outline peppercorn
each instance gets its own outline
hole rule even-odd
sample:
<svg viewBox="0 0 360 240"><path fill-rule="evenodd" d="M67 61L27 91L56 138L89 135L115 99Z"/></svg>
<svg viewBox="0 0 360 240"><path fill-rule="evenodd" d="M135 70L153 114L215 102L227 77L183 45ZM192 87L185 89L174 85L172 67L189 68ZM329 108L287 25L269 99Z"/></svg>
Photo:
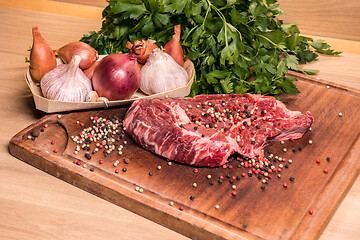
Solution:
<svg viewBox="0 0 360 240"><path fill-rule="evenodd" d="M124 167L122 170L124 172L128 171L126 170L128 169Z"/></svg>
<svg viewBox="0 0 360 240"><path fill-rule="evenodd" d="M151 170L149 173L149 176L153 176L153 172Z"/></svg>
<svg viewBox="0 0 360 240"><path fill-rule="evenodd" d="M263 185L262 184L261 189L265 189L265 187L267 186Z"/></svg>
<svg viewBox="0 0 360 240"><path fill-rule="evenodd" d="M194 200L195 197L194 196L190 196L190 200Z"/></svg>
<svg viewBox="0 0 360 240"><path fill-rule="evenodd" d="M39 136L40 135L40 131L36 129L35 129L31 131L31 136L35 137L35 138Z"/></svg>
<svg viewBox="0 0 360 240"><path fill-rule="evenodd" d="M330 157L327 157L326 160L329 161L330 161Z"/></svg>
<svg viewBox="0 0 360 240"><path fill-rule="evenodd" d="M86 153L85 156L86 159L90 160L92 158L90 154L88 153Z"/></svg>
<svg viewBox="0 0 360 240"><path fill-rule="evenodd" d="M290 181L294 181L294 177L290 177Z"/></svg>
<svg viewBox="0 0 360 240"><path fill-rule="evenodd" d="M214 183L215 182L211 181L210 180L209 185L214 185Z"/></svg>

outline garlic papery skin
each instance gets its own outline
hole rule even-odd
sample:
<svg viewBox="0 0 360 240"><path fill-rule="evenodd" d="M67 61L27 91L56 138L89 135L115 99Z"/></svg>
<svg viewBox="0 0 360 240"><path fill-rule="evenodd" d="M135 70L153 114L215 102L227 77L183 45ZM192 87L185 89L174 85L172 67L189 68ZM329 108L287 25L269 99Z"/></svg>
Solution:
<svg viewBox="0 0 360 240"><path fill-rule="evenodd" d="M49 72L44 75L41 80L41 87L43 95L47 98L52 100L74 102L86 102L86 97L91 90L92 92L92 84L90 80L83 72L79 67L81 60L81 56L75 55L68 64L63 64L59 65Z"/></svg>
<svg viewBox="0 0 360 240"><path fill-rule="evenodd" d="M141 83L140 88L144 93L149 94L156 94L183 87L187 85L189 78L187 73L184 68L179 65L170 55L164 52L160 49L154 49L151 53L145 65L141 69Z"/></svg>

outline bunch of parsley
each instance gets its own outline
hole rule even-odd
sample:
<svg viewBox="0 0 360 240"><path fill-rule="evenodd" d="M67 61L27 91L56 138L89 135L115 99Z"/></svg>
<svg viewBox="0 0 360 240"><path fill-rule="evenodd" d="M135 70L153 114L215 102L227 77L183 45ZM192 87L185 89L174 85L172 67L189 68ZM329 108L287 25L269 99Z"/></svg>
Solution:
<svg viewBox="0 0 360 240"><path fill-rule="evenodd" d="M127 41L141 40L150 38L156 40L158 46L163 46L174 34L173 29L175 25L180 24L182 29L181 42L186 58L191 59L195 65L196 75L191 95L219 93L243 93L247 92L259 94L276 96L283 93L294 94L299 92L294 83L297 78L285 76L289 69L311 74L316 72L297 68L299 63L314 61L318 56L310 47L323 54L340 54L330 49L329 45L320 40L316 41L300 35L299 29L295 24L285 25L277 17L284 12L279 7L276 0L180 0L176 1L164 0L107 0L109 4L103 11L103 21L101 30L97 32L92 31L89 35L84 35L81 40L89 44L103 54L129 51L125 46Z"/></svg>

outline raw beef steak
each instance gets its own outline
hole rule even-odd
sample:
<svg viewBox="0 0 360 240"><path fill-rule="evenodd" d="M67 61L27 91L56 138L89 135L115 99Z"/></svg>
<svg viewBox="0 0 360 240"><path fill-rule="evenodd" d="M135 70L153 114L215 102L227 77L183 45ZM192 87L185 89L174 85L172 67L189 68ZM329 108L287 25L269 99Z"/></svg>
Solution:
<svg viewBox="0 0 360 240"><path fill-rule="evenodd" d="M222 165L227 162L228 157L235 152L251 158L264 156L262 149L270 142L283 140L300 138L312 124L314 119L310 112L303 114L301 112L288 110L284 104L272 97L248 94L236 94L231 95L200 95L193 98L168 98L144 99L135 101L126 113L124 124L127 133L140 145L146 149L171 160L196 166L207 166L214 167Z"/></svg>

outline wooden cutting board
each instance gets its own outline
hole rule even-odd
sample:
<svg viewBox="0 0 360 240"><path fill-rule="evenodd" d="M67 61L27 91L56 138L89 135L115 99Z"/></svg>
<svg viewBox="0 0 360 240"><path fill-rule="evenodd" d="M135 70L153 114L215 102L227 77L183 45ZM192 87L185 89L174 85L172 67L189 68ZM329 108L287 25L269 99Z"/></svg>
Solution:
<svg viewBox="0 0 360 240"><path fill-rule="evenodd" d="M170 162L143 149L136 144L126 135L122 138L118 137L118 145L124 145L121 156L115 150L106 157L102 151L91 154L94 147L90 144L90 160L85 157L86 150L75 154L77 143L71 139L84 129L93 126L90 117L101 117L109 119L116 116L122 120L128 108L116 108L104 110L47 115L13 137L9 145L10 153L21 160L63 180L118 205L194 239L314 239L319 236L359 173L360 165L360 95L359 91L298 74L290 73L298 77L297 85L301 93L297 95L285 97L289 110L311 111L315 118L315 125L300 139L283 143L274 143L265 148L283 160L273 163L278 167L282 164L281 173L271 173L271 179L265 184L255 175L248 177L249 168L244 168L239 160L234 160L225 168L197 168ZM224 177L222 184L218 182L220 175ZM237 196L231 195L234 190ZM113 165L118 160L118 166ZM103 163L98 162L103 158ZM320 158L320 163L315 162Z"/></svg>

